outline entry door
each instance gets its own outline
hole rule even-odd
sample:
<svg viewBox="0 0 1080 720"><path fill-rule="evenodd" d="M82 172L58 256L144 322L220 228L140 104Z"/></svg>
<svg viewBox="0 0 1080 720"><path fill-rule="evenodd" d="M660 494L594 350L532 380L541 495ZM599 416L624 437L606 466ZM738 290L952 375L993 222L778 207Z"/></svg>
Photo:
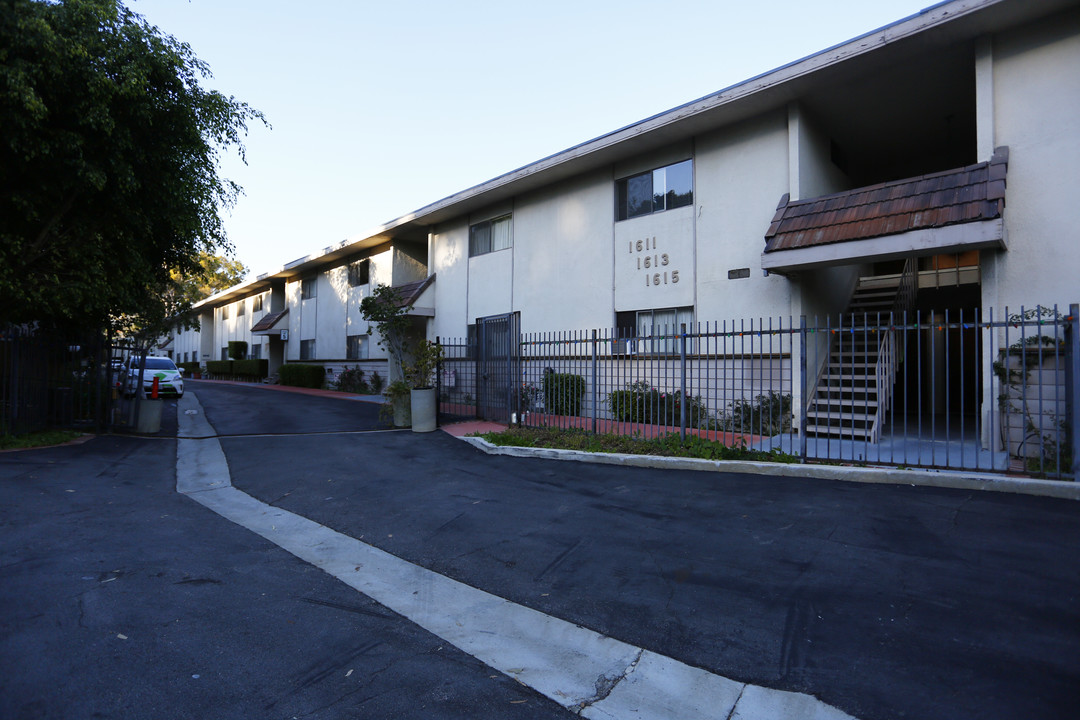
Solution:
<svg viewBox="0 0 1080 720"><path fill-rule="evenodd" d="M517 313L479 318L476 325L477 339L477 413L480 418L496 422L509 423L516 386L520 383L521 371L519 317Z"/></svg>

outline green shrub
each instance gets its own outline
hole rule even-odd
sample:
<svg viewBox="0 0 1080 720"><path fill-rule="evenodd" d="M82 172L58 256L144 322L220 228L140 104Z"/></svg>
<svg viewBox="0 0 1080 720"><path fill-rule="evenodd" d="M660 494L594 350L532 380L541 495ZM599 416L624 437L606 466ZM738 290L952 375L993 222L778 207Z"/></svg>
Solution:
<svg viewBox="0 0 1080 720"><path fill-rule="evenodd" d="M265 378L268 374L268 359L245 359L233 361L232 371L235 376L256 379L260 379Z"/></svg>
<svg viewBox="0 0 1080 720"><path fill-rule="evenodd" d="M335 389L343 392L347 392L359 394L370 394L370 389L367 382L364 379L364 372L360 367L350 368L346 365L340 374L339 374L335 385Z"/></svg>
<svg viewBox="0 0 1080 720"><path fill-rule="evenodd" d="M190 377L195 372L200 371L200 365L199 361L192 361L188 362L184 362L176 364L184 371L185 376Z"/></svg>
<svg viewBox="0 0 1080 720"><path fill-rule="evenodd" d="M317 389L322 388L325 381L325 371L323 366L299 363L288 363L279 367L279 384L297 387L313 388Z"/></svg>
<svg viewBox="0 0 1080 720"><path fill-rule="evenodd" d="M614 391L608 395L609 409L614 419L624 422L664 425L680 425L684 398L681 391L665 392L653 387L645 380L626 384L626 389ZM687 427L701 427L708 424L708 410L699 396L685 398Z"/></svg>
<svg viewBox="0 0 1080 720"><path fill-rule="evenodd" d="M544 374L543 381L543 389L546 411L554 414L576 416L580 414L582 401L585 391L585 379L580 375L553 373Z"/></svg>
<svg viewBox="0 0 1080 720"><path fill-rule="evenodd" d="M733 401L728 408L717 416L716 423L718 429L730 431L757 434L769 436L792 431L792 396L771 391L766 395L758 395L751 401L741 399Z"/></svg>
<svg viewBox="0 0 1080 720"><path fill-rule="evenodd" d="M377 371L373 371L368 383L372 394L376 395L381 394L385 386L385 380L381 377Z"/></svg>
<svg viewBox="0 0 1080 720"><path fill-rule="evenodd" d="M227 344L227 353L229 358L235 360L242 360L246 358L248 343L245 341L229 341Z"/></svg>
<svg viewBox="0 0 1080 720"><path fill-rule="evenodd" d="M206 367L207 372L215 376L227 377L233 374L233 360L207 360Z"/></svg>

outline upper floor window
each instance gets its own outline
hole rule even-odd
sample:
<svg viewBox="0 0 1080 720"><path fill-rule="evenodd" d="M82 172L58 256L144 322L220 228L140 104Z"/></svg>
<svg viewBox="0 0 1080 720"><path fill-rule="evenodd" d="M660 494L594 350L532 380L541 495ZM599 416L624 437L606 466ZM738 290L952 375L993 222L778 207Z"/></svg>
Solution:
<svg viewBox="0 0 1080 720"><path fill-rule="evenodd" d="M367 335L347 335L346 359L355 360L368 359L369 355L368 346L369 339Z"/></svg>
<svg viewBox="0 0 1080 720"><path fill-rule="evenodd" d="M225 304L222 308L222 319L229 319L230 315L230 306Z"/></svg>
<svg viewBox="0 0 1080 720"><path fill-rule="evenodd" d="M496 251L510 248L513 244L513 228L511 215L506 215L494 219L471 225L469 231L469 253L470 257L481 255Z"/></svg>
<svg viewBox="0 0 1080 720"><path fill-rule="evenodd" d="M369 284L370 280L370 261L366 259L354 262L348 265L348 283L350 287L356 287Z"/></svg>
<svg viewBox="0 0 1080 720"><path fill-rule="evenodd" d="M687 160L682 162L624 178L616 181L616 220L619 221L685 206L693 204L693 169L692 160Z"/></svg>
<svg viewBox="0 0 1080 720"><path fill-rule="evenodd" d="M247 304L246 300L241 300L237 305L237 317L245 315L246 311L246 304Z"/></svg>
<svg viewBox="0 0 1080 720"><path fill-rule="evenodd" d="M253 298L252 305L252 312L258 312L263 310L263 295L258 295Z"/></svg>
<svg viewBox="0 0 1080 720"><path fill-rule="evenodd" d="M314 299L316 296L316 278L308 278L301 281L301 300Z"/></svg>

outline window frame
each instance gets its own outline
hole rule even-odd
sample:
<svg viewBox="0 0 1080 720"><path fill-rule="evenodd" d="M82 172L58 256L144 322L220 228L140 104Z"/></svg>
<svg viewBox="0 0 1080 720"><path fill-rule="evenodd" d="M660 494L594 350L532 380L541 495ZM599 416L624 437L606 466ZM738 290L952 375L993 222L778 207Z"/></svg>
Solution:
<svg viewBox="0 0 1080 720"><path fill-rule="evenodd" d="M656 335L657 327L662 332L668 328L676 329L685 323L689 332L693 330L694 306L677 306L616 312L612 354L637 354L661 356L671 356L679 353L676 335L661 336ZM655 318L658 313L675 313L675 323L664 323L657 326ZM642 332L645 318L650 331L647 335ZM692 344L687 349L688 353L696 352Z"/></svg>
<svg viewBox="0 0 1080 720"><path fill-rule="evenodd" d="M367 334L355 334L346 336L346 360L366 360L370 359L370 336Z"/></svg>
<svg viewBox="0 0 1080 720"><path fill-rule="evenodd" d="M350 263L346 266L348 286L352 288L365 286L370 284L370 258L365 258Z"/></svg>
<svg viewBox="0 0 1080 720"><path fill-rule="evenodd" d="M514 242L513 213L506 213L483 221L470 224L468 237L469 251L469 258L477 257L513 248ZM495 237L494 228L504 220L507 224L506 238L505 245L495 248ZM480 232L487 231L486 238L480 238Z"/></svg>
<svg viewBox="0 0 1080 720"><path fill-rule="evenodd" d="M299 357L300 361L308 360L312 360L316 358L316 341L313 339L300 340Z"/></svg>
<svg viewBox="0 0 1080 720"><path fill-rule="evenodd" d="M317 299L317 278L313 277L300 279L300 301L308 300Z"/></svg>
<svg viewBox="0 0 1080 720"><path fill-rule="evenodd" d="M264 295L260 294L253 297L252 302L252 312L259 312L263 310L264 299Z"/></svg>
<svg viewBox="0 0 1080 720"><path fill-rule="evenodd" d="M618 222L694 205L694 172L693 157L680 161L616 179L615 184L615 221ZM645 201L641 203L644 210L632 212L629 206L632 196L633 184L641 182L648 178L651 202ZM669 189L668 175L679 176L682 166L688 170L689 189L686 193L678 193L676 189ZM663 186L663 192L657 196L658 180Z"/></svg>

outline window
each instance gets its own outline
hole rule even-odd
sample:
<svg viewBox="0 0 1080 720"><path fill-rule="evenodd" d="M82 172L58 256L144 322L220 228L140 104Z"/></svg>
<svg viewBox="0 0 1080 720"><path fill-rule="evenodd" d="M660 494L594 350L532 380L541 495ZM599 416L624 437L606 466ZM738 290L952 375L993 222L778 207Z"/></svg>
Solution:
<svg viewBox="0 0 1080 720"><path fill-rule="evenodd" d="M249 347L249 359L261 359L261 352L262 344L254 344Z"/></svg>
<svg viewBox="0 0 1080 720"><path fill-rule="evenodd" d="M228 354L228 350L227 346L221 348L220 360L224 361L229 360Z"/></svg>
<svg viewBox="0 0 1080 720"><path fill-rule="evenodd" d="M237 317L245 315L246 311L246 304L247 304L246 300L241 300L237 305Z"/></svg>
<svg viewBox="0 0 1080 720"><path fill-rule="evenodd" d="M633 353L637 352L661 354L675 354L679 352L678 336L682 324L686 324L688 332L692 329L693 307L684 307L635 311L617 312L614 349L616 353Z"/></svg>
<svg viewBox="0 0 1080 720"><path fill-rule="evenodd" d="M230 306L226 305L221 308L222 314L222 319L225 320L229 319L230 315Z"/></svg>
<svg viewBox="0 0 1080 720"><path fill-rule="evenodd" d="M309 340L302 340L300 344L300 360L311 360L315 358L315 342L314 338Z"/></svg>
<svg viewBox="0 0 1080 720"><path fill-rule="evenodd" d="M314 299L316 296L316 278L308 278L301 281L301 300Z"/></svg>
<svg viewBox="0 0 1080 720"><path fill-rule="evenodd" d="M356 287L369 284L369 275L370 261L366 259L351 263L348 267L348 281L349 287Z"/></svg>
<svg viewBox="0 0 1080 720"><path fill-rule="evenodd" d="M258 295L253 298L252 305L252 312L258 312L263 310L263 295Z"/></svg>
<svg viewBox="0 0 1080 720"><path fill-rule="evenodd" d="M625 178L616 181L616 220L619 221L685 206L693 204L693 169L692 160L687 160L682 162Z"/></svg>
<svg viewBox="0 0 1080 720"><path fill-rule="evenodd" d="M494 219L475 224L469 227L469 255L472 257L510 248L513 244L512 219L511 214Z"/></svg>
<svg viewBox="0 0 1080 720"><path fill-rule="evenodd" d="M347 352L346 357L350 360L357 360L368 359L369 355L368 346L369 339L367 335L347 335Z"/></svg>

